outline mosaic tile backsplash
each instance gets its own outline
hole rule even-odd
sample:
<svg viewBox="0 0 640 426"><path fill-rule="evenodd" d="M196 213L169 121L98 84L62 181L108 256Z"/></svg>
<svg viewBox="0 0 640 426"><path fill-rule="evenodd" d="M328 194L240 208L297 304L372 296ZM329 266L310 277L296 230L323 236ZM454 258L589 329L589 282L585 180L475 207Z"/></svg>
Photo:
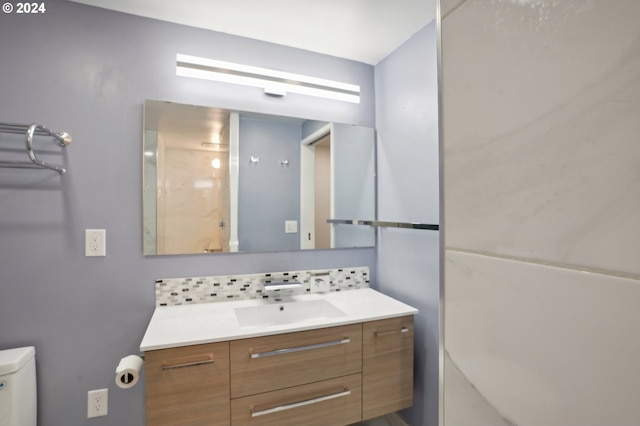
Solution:
<svg viewBox="0 0 640 426"><path fill-rule="evenodd" d="M369 267L354 267L349 268L297 271L263 273L257 274L233 275L201 277L157 279L155 284L156 306L171 306L201 303L220 302L234 300L265 298L278 298L311 292L311 287L317 279L322 279L328 286L328 291L339 291L370 287ZM265 284L286 284L299 283L300 287L264 292Z"/></svg>

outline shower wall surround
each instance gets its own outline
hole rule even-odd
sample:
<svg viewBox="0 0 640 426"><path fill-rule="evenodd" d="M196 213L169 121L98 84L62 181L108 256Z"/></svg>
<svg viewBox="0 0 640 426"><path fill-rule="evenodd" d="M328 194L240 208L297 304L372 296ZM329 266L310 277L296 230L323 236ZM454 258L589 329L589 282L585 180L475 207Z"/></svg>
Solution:
<svg viewBox="0 0 640 426"><path fill-rule="evenodd" d="M443 99L444 139L445 331L444 426L567 426L627 426L640 424L637 396L639 391L640 327L640 183L638 176L640 160L640 26L640 1L455 0L442 2Z"/></svg>
<svg viewBox="0 0 640 426"><path fill-rule="evenodd" d="M169 278L157 280L155 286L156 306L173 306L187 304L218 302L234 300L266 298L270 297L263 292L264 283L287 282L296 282L302 284L302 288L278 290L278 295L304 294L310 292L314 279L319 278L326 280L329 284L330 291L339 291L362 288L369 288L369 267L354 267L354 268L277 272L266 273L185 278Z"/></svg>

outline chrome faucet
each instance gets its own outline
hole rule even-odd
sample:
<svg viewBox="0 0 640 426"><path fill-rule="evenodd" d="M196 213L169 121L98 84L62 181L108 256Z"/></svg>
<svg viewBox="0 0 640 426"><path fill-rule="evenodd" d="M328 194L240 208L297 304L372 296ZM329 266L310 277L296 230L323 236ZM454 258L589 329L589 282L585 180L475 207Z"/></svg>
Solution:
<svg viewBox="0 0 640 426"><path fill-rule="evenodd" d="M276 291L286 289L291 289L304 287L301 282L294 280L289 281L281 281L267 282L263 283L265 291Z"/></svg>
<svg viewBox="0 0 640 426"><path fill-rule="evenodd" d="M316 292L324 293L330 291L330 281L331 283L330 274L327 270L322 272L317 272L312 274L311 276L313 279L313 283L310 289L311 293L318 293Z"/></svg>

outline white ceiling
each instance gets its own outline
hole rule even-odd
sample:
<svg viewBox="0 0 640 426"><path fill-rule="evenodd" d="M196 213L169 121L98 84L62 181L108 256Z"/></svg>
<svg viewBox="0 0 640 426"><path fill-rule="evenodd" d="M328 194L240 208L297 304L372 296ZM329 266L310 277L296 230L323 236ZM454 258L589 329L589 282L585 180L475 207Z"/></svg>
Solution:
<svg viewBox="0 0 640 426"><path fill-rule="evenodd" d="M180 0L70 0L75 2L176 23L257 39L354 60L374 65L407 40L420 29L435 18L437 0Z"/></svg>

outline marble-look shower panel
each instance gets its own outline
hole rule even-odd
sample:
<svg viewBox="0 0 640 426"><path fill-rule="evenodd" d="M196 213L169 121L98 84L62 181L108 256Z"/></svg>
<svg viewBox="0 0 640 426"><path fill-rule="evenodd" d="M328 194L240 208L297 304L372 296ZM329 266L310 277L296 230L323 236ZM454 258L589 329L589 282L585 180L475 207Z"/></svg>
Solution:
<svg viewBox="0 0 640 426"><path fill-rule="evenodd" d="M636 338L640 323L640 186L638 182L640 110L640 1L530 0L444 0L450 7L442 22L444 151L445 319L444 426L490 425L545 426L630 426L640 424L637 396L640 391L640 340Z"/></svg>
<svg viewBox="0 0 640 426"><path fill-rule="evenodd" d="M162 216L158 229L159 246L165 248L157 254L201 253L205 251L224 251L225 245L221 238L223 227L229 225L224 223L229 214L224 211L229 205L220 201L228 197L228 187L225 169L213 169L211 163L216 154L211 151L165 147L164 169L161 174L159 191L162 202L158 214ZM228 242L225 248L228 252Z"/></svg>
<svg viewBox="0 0 640 426"><path fill-rule="evenodd" d="M514 424L500 414L497 410L469 380L457 367L450 357L448 353L444 353L444 368L446 372L446 377L447 383L444 389L444 400L446 401L443 415L446 420L446 425L465 426L471 425L476 426L514 426Z"/></svg>
<svg viewBox="0 0 640 426"><path fill-rule="evenodd" d="M640 251L640 186L638 180L640 118L640 25L640 3L624 1L492 1L468 0L446 18L443 24L443 58L445 89L444 117L446 130L444 179L447 223L446 247L582 266L592 269L640 274L637 255ZM452 120L463 125L446 125Z"/></svg>
<svg viewBox="0 0 640 426"><path fill-rule="evenodd" d="M493 409L505 421L520 426L603 426L628 426L640 424L637 396L640 391L640 340L636 337L640 326L640 281L447 250L444 273L447 278L445 309L445 327L446 349L453 363L465 379L483 397L475 400L486 401L485 411L491 413ZM459 398L448 401L445 413L451 410L475 410L472 397L465 401ZM455 370L448 369L445 379L446 386L463 386L465 381L453 380ZM447 389L447 394L464 391L460 389ZM445 426L465 426L447 421Z"/></svg>

